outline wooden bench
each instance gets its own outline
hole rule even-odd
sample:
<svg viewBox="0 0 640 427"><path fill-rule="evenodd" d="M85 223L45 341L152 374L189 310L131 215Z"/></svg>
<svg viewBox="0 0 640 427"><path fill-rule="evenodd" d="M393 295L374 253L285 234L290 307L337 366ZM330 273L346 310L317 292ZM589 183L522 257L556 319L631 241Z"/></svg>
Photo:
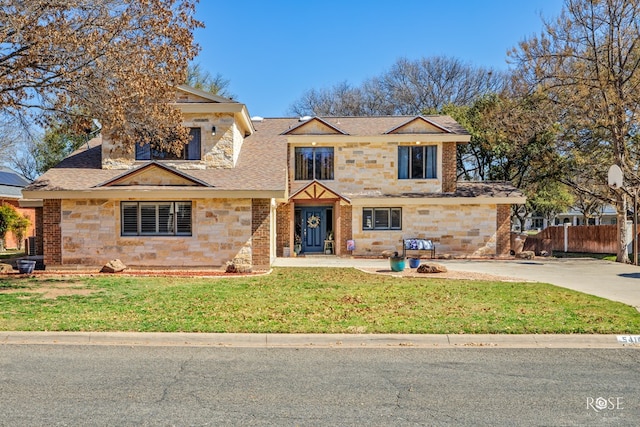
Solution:
<svg viewBox="0 0 640 427"><path fill-rule="evenodd" d="M436 255L436 250L435 245L432 240L427 239L413 238L403 239L402 243L403 247L403 256L406 256L406 251L426 251L430 252L431 259L434 259Z"/></svg>

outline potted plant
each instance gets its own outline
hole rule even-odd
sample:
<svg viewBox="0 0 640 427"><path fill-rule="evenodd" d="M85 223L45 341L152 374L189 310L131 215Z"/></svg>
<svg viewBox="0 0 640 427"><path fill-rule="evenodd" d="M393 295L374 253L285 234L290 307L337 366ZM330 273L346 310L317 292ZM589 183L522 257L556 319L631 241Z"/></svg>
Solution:
<svg viewBox="0 0 640 427"><path fill-rule="evenodd" d="M301 253L301 239L300 235L297 234L295 235L294 252L297 256L298 255Z"/></svg>
<svg viewBox="0 0 640 427"><path fill-rule="evenodd" d="M400 272L404 270L405 266L405 257L401 255L397 254L399 253L395 251L393 255L389 257L390 261L390 267L392 271Z"/></svg>
<svg viewBox="0 0 640 427"><path fill-rule="evenodd" d="M283 245L283 257L290 257L291 255L290 249L289 242L285 242Z"/></svg>

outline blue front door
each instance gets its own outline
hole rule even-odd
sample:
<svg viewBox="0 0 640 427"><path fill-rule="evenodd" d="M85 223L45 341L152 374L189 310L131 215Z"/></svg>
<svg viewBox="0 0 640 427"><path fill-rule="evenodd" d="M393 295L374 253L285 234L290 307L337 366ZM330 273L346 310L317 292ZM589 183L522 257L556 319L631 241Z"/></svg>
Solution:
<svg viewBox="0 0 640 427"><path fill-rule="evenodd" d="M326 208L316 207L314 208L311 207L302 209L302 228L303 232L302 241L302 251L307 253L312 252L322 252L326 233Z"/></svg>

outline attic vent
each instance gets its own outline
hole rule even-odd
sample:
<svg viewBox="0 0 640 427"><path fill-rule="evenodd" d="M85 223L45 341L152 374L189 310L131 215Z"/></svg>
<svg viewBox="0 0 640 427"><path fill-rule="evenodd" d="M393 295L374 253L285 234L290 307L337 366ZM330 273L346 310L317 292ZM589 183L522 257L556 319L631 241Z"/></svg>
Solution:
<svg viewBox="0 0 640 427"><path fill-rule="evenodd" d="M303 116L299 118L299 122L302 122L310 120L313 117L306 115L308 116Z"/></svg>
<svg viewBox="0 0 640 427"><path fill-rule="evenodd" d="M264 121L264 118L260 116L255 116L251 117L251 120L256 122L260 122Z"/></svg>

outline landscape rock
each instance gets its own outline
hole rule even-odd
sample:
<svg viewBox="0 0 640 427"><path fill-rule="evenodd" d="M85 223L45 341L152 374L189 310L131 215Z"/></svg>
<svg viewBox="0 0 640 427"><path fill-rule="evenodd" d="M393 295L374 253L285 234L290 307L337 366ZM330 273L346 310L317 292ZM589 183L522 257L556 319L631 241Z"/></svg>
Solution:
<svg viewBox="0 0 640 427"><path fill-rule="evenodd" d="M523 251L519 253L514 254L516 259L521 259L530 260L535 258L535 253L532 251Z"/></svg>
<svg viewBox="0 0 640 427"><path fill-rule="evenodd" d="M386 250L381 253L382 257L386 258L397 257L399 256L397 251L392 251Z"/></svg>
<svg viewBox="0 0 640 427"><path fill-rule="evenodd" d="M0 273L6 274L7 273L11 273L13 272L13 268L12 266L8 264L0 263Z"/></svg>
<svg viewBox="0 0 640 427"><path fill-rule="evenodd" d="M436 263L427 263L419 266L416 271L419 273L443 273L448 271L446 267L444 265Z"/></svg>
<svg viewBox="0 0 640 427"><path fill-rule="evenodd" d="M118 259L113 259L115 260L111 260L106 264L105 264L101 270L102 273L115 273L120 272L126 269L127 268L125 264L120 260Z"/></svg>

